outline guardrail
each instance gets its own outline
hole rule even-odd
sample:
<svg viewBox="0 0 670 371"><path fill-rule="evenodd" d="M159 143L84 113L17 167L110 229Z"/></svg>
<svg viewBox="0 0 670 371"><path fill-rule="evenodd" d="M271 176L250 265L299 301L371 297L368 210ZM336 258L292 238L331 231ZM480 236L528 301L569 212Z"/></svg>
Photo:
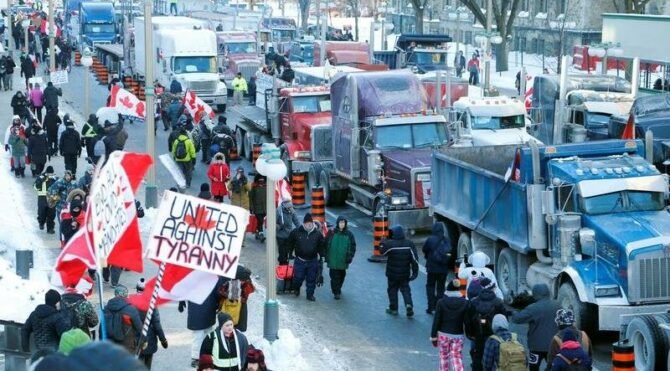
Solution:
<svg viewBox="0 0 670 371"><path fill-rule="evenodd" d="M5 371L24 371L28 370L28 362L31 356L30 352L26 352L21 349L21 330L24 324L17 323L12 321L8 321L0 319L0 323L4 328L0 333L0 353L4 354L5 358Z"/></svg>

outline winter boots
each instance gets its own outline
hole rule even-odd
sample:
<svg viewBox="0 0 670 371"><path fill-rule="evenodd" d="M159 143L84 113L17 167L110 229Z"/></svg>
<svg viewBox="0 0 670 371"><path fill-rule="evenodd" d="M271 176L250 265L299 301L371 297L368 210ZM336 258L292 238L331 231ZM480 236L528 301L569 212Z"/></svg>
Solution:
<svg viewBox="0 0 670 371"><path fill-rule="evenodd" d="M406 316L409 318L413 317L414 314L413 307L412 305L406 305Z"/></svg>
<svg viewBox="0 0 670 371"><path fill-rule="evenodd" d="M19 167L14 169L15 173L15 177L17 178L22 177L20 178L25 178L25 167Z"/></svg>

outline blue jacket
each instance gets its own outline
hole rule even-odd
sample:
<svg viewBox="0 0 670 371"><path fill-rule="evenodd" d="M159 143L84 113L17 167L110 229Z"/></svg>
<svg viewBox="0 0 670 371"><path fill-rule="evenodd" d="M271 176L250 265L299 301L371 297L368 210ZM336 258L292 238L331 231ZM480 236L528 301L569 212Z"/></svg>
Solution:
<svg viewBox="0 0 670 371"><path fill-rule="evenodd" d="M582 349L581 344L577 341L567 341L562 344L560 352L557 355L553 360L551 371L561 371L569 369L569 364L559 355L561 355L574 364L577 363L583 366L587 369L592 369L592 361L586 352Z"/></svg>
<svg viewBox="0 0 670 371"><path fill-rule="evenodd" d="M431 236L425 241L422 249L426 262L426 269L428 273L448 274L454 263L448 263L446 264L435 261L432 257L433 251L438 248L445 240L449 247L451 244L447 235L445 235L444 224L439 222L433 224Z"/></svg>
<svg viewBox="0 0 670 371"><path fill-rule="evenodd" d="M388 257L386 267L386 275L389 279L400 280L414 280L418 275L418 258L416 248L414 244L411 240L405 238L405 233L401 226L395 226L390 229L391 234L391 238L382 240L380 250L381 254Z"/></svg>

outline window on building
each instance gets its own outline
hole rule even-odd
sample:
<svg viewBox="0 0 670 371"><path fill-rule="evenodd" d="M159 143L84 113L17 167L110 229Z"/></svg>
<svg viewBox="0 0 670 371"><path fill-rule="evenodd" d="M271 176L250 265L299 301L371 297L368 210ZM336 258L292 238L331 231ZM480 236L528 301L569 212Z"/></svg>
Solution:
<svg viewBox="0 0 670 371"><path fill-rule="evenodd" d="M566 12L567 0L559 0L559 3L558 14L566 14Z"/></svg>

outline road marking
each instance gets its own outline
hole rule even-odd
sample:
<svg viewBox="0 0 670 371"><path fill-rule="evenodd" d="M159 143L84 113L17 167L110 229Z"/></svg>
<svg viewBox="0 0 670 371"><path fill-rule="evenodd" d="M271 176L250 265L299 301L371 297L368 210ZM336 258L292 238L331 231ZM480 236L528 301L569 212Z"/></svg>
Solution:
<svg viewBox="0 0 670 371"><path fill-rule="evenodd" d="M325 213L329 216L335 221L336 221L338 216L336 215L332 212L328 210L326 210ZM347 225L356 228L360 227L357 224L352 221L347 220Z"/></svg>

